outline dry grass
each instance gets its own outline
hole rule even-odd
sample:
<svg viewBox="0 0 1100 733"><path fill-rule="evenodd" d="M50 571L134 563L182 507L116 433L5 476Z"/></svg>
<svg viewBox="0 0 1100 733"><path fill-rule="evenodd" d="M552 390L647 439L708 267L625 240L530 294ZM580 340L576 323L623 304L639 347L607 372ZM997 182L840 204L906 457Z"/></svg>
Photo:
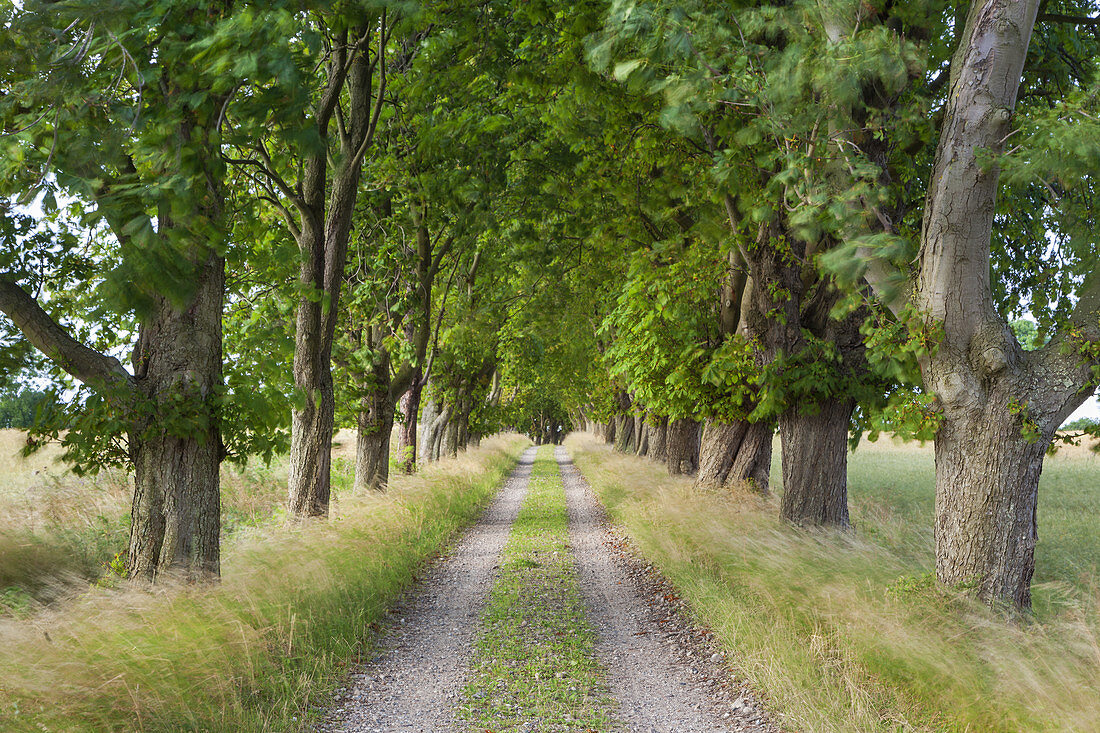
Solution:
<svg viewBox="0 0 1100 733"><path fill-rule="evenodd" d="M713 628L738 661L740 674L754 684L794 731L987 731L1094 730L1100 715L1100 624L1093 582L1080 583L1079 577L1048 580L1039 590L1044 605L1035 621L1014 625L963 598L943 594L930 583L930 448L883 443L860 447L849 465L857 533L844 535L798 531L777 521L777 502L748 495L701 494L692 490L690 480L669 478L660 465L616 454L589 436L574 436L567 441L578 463L617 521L626 527L647 556L677 584L700 617ZM1062 504L1073 501L1076 491L1050 485L1053 480L1095 472L1090 454L1067 454L1053 460L1045 475L1046 533L1059 532ZM1095 546L1097 520L1091 515L1091 533L1074 541Z"/></svg>
<svg viewBox="0 0 1100 733"><path fill-rule="evenodd" d="M26 440L23 431L4 429L0 431L0 593L0 614L19 600L50 600L60 588L75 580L93 579L101 572L103 564L125 546L131 489L124 473L108 470L95 476L76 477L60 459L61 449L53 444L26 459L19 454Z"/></svg>
<svg viewBox="0 0 1100 733"><path fill-rule="evenodd" d="M76 476L61 459L61 447L51 444L29 457L20 456L26 434L20 430L0 429L0 615L54 600L57 595L99 578L110 560L126 546L132 489L130 477L121 470L105 470L96 475ZM279 516L286 498L287 459L282 455L268 465L256 460L241 466L226 463L222 469L223 530L230 534L244 527L259 525ZM355 455L355 431L341 429L334 438L334 494L350 490Z"/></svg>
<svg viewBox="0 0 1100 733"><path fill-rule="evenodd" d="M441 461L413 477L396 476L386 494L343 495L334 503L332 520L292 526L276 521L237 532L225 543L221 584L202 588L159 585L154 589L90 590L79 599L26 620L0 619L0 730L102 731L107 730L179 731L310 730L317 724L318 706L356 656L371 627L425 559L441 547L457 528L470 521L493 493L525 441L514 435L492 439L457 459Z"/></svg>

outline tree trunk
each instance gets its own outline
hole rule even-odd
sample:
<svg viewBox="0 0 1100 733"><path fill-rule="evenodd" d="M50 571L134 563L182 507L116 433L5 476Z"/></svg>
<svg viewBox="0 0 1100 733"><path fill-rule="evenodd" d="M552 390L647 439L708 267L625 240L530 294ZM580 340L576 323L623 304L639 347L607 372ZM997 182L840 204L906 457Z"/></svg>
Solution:
<svg viewBox="0 0 1100 733"><path fill-rule="evenodd" d="M783 493L780 512L783 519L799 525L835 526L845 528L849 526L846 465L848 449L848 429L855 402L849 399L824 401L818 412L811 414L793 406L781 414L779 419L782 447Z"/></svg>
<svg viewBox="0 0 1100 733"><path fill-rule="evenodd" d="M704 488L748 486L751 490L764 494L768 493L774 426L770 421L758 422L737 421L728 423L708 419L703 429L696 486Z"/></svg>
<svg viewBox="0 0 1100 733"><path fill-rule="evenodd" d="M412 474L416 471L417 451L417 435L418 415L423 385L419 373L413 379L412 384L401 398L401 411L404 418L399 438L398 460L402 471L406 474Z"/></svg>
<svg viewBox="0 0 1100 733"><path fill-rule="evenodd" d="M1022 0L1010 3L980 0L972 4L951 65L950 88L924 209L919 267L911 302L924 321L942 334L936 348L920 361L925 387L936 397L942 416L936 439L937 500L935 530L938 580L947 584L971 586L985 603L1008 602L1020 608L1029 608L1036 536L1037 487L1045 450L1058 426L1095 387L1088 369L1096 360L1081 357L1071 343L1100 340L1097 324L1100 295L1095 267L1085 278L1069 320L1075 334L1056 333L1043 349L1023 353L995 306L990 279L991 238L999 185L997 167L982 159L999 156L1012 131L1012 117L1040 0Z"/></svg>
<svg viewBox="0 0 1100 733"><path fill-rule="evenodd" d="M388 482L390 446L394 415L394 405L389 396L388 388L381 387L364 395L361 400L358 422L356 458L354 485L355 491L383 489Z"/></svg>
<svg viewBox="0 0 1100 733"><path fill-rule="evenodd" d="M457 420L456 410L452 414L452 419L448 420L443 436L443 444L441 452L451 457L456 457L458 453L460 435L459 426Z"/></svg>
<svg viewBox="0 0 1100 733"><path fill-rule="evenodd" d="M432 460L432 445L434 437L433 430L435 421L438 416L439 406L435 399L429 397L424 403L420 424L418 440L418 452L421 461L428 462Z"/></svg>
<svg viewBox="0 0 1100 733"><path fill-rule="evenodd" d="M288 481L288 508L291 515L310 516L327 516L330 492L331 444L334 428L335 401L331 371L326 370L315 379L305 378L296 381L298 387L303 389L308 395L303 407L292 409L291 436ZM304 386L303 382L309 382L309 387Z"/></svg>
<svg viewBox="0 0 1100 733"><path fill-rule="evenodd" d="M610 444L614 444L616 437L616 417L612 415L602 427L602 436L605 443Z"/></svg>
<svg viewBox="0 0 1100 733"><path fill-rule="evenodd" d="M318 126L319 143L305 154L299 181L300 229L296 237L301 255L299 262L299 285L301 296L296 309L294 371L295 387L305 400L292 411L288 485L288 507L292 516L324 516L328 514L331 472L331 440L334 430L334 396L331 360L348 247L362 171L362 156L373 136L381 106L373 105L374 64L365 52L359 52L338 72L330 65L325 99L344 90L349 99L345 133L340 136L338 152L328 144L329 124L326 119Z"/></svg>
<svg viewBox="0 0 1100 733"><path fill-rule="evenodd" d="M615 417L616 424L615 433L615 446L618 451L623 452L633 452L632 448L634 441L634 419L632 415L626 414L620 414Z"/></svg>
<svg viewBox="0 0 1100 733"><path fill-rule="evenodd" d="M429 460L438 461L442 454L443 441L450 418L451 413L451 409L449 405L444 405L442 410L432 423L431 429L429 437L430 441Z"/></svg>
<svg viewBox="0 0 1100 733"><path fill-rule="evenodd" d="M668 421L664 416L651 421L651 427L649 441L649 457L653 460L660 463L666 462L668 457L667 448L667 443Z"/></svg>
<svg viewBox="0 0 1100 733"><path fill-rule="evenodd" d="M1051 441L1047 436L1029 443L1022 435L1022 415L1009 413L1007 394L995 394L992 401L975 406L966 418L945 421L937 434L935 448L937 470L935 528L937 577L945 584L971 586L984 602L1007 601L1022 609L1030 606L1030 585L1035 566L1034 551L1037 539L1037 495L1044 454Z"/></svg>
<svg viewBox="0 0 1100 733"><path fill-rule="evenodd" d="M752 491L765 495L769 494L769 488L775 426L772 420L751 423L736 455L726 481L727 488L739 482L747 485Z"/></svg>
<svg viewBox="0 0 1100 733"><path fill-rule="evenodd" d="M463 400L461 413L457 422L456 447L457 449L453 455L457 455L458 450L464 451L468 447L470 430L469 429L469 419L472 409L472 400L468 398Z"/></svg>
<svg viewBox="0 0 1100 733"><path fill-rule="evenodd" d="M749 423L745 421L725 422L710 419L705 422L703 429L698 472L695 485L702 488L720 487L725 484L740 446L748 430Z"/></svg>
<svg viewBox="0 0 1100 733"><path fill-rule="evenodd" d="M130 577L152 580L163 571L180 571L191 581L220 575L220 465L223 449L215 402L222 379L222 315L224 296L224 259L211 255L200 270L198 288L188 306L179 309L164 298L158 299L154 312L142 325L132 359L140 396L158 408L130 437L130 453L134 464L135 482L127 563ZM173 435L163 418L168 415L189 418L183 435Z"/></svg>
<svg viewBox="0 0 1100 733"><path fill-rule="evenodd" d="M647 456L649 447L649 428L645 416L639 416L636 425L636 455L641 456Z"/></svg>
<svg viewBox="0 0 1100 733"><path fill-rule="evenodd" d="M683 418L670 421L667 432L667 464L670 475L691 474L695 472L698 465L699 453L699 424L692 420Z"/></svg>

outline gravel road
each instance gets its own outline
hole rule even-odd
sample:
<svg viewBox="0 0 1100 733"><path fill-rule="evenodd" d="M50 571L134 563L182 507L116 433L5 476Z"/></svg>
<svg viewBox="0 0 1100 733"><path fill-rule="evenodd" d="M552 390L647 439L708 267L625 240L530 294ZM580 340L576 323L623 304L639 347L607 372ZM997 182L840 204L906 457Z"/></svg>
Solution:
<svg viewBox="0 0 1100 733"><path fill-rule="evenodd" d="M445 560L434 564L410 595L390 613L389 623L380 640L380 654L356 672L321 730L354 733L401 731L441 732L455 729L454 708L463 685L480 617L489 593L495 567L525 495L535 453L534 447L527 449L500 494Z"/></svg>
<svg viewBox="0 0 1100 733"><path fill-rule="evenodd" d="M569 519L570 544L575 555L582 594L598 636L597 653L606 670L622 729L634 733L716 733L721 731L780 733L749 691L730 677L722 652L687 618L672 586L628 548L629 543L609 525L604 512L564 448L554 450L564 483ZM501 553L526 493L536 448L527 449L496 500L447 557L432 565L422 580L389 615L376 656L354 673L319 731L356 733L402 731L442 732L464 730L455 715L479 626ZM533 722L523 730L537 731L542 728Z"/></svg>

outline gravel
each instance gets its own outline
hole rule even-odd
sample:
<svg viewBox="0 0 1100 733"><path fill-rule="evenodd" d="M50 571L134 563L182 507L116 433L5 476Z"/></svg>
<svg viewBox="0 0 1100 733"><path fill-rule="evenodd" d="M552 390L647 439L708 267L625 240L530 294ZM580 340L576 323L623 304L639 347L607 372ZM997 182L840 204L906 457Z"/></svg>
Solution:
<svg viewBox="0 0 1100 733"><path fill-rule="evenodd" d="M392 610L379 642L380 653L351 675L348 687L339 693L334 708L319 730L358 733L390 731L443 731L455 729L455 707L463 687L481 612L485 606L498 560L525 495L536 449L529 447L494 502L445 559L432 565L416 588Z"/></svg>
<svg viewBox="0 0 1100 733"><path fill-rule="evenodd" d="M611 692L619 704L619 718L632 733L707 733L730 730L757 733L776 733L780 730L749 690L735 680L710 633L693 625L684 613L684 605L669 582L631 550L628 540L611 528L604 512L565 449L559 446L554 453L561 469L569 511L571 543L576 557L582 594L588 606L592 624L598 633L597 650L607 670Z"/></svg>

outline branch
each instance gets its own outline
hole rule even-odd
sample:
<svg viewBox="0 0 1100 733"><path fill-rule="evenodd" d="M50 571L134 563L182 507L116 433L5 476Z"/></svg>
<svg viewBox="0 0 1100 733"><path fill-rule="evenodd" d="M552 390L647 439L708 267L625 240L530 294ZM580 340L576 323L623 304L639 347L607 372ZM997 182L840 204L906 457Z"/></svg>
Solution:
<svg viewBox="0 0 1100 733"><path fill-rule="evenodd" d="M457 237L457 233L453 231L435 253L427 274L429 281L432 281L438 273L443 260L446 255L451 249Z"/></svg>
<svg viewBox="0 0 1100 733"><path fill-rule="evenodd" d="M312 213L299 191L289 185L278 173L263 141L259 140L255 149L262 160L262 164L252 159L247 159L254 164L305 217Z"/></svg>
<svg viewBox="0 0 1100 733"><path fill-rule="evenodd" d="M749 257L738 234L737 230L740 223L740 218L737 214L736 209L735 202L732 196L728 193L724 195L723 201L732 233L734 238L734 242L742 261L747 264L751 262Z"/></svg>
<svg viewBox="0 0 1100 733"><path fill-rule="evenodd" d="M1068 24L1092 26L1100 26L1100 17L1075 16L1062 14L1050 13L1045 13L1038 16L1037 20L1041 22L1047 22Z"/></svg>
<svg viewBox="0 0 1100 733"><path fill-rule="evenodd" d="M267 195L259 195L260 199L268 202L279 212L292 235L297 240L300 236L300 229L292 214L279 200L274 190L267 181L253 174L242 168L240 172L248 179L261 188ZM240 159L224 158L227 162L235 164L257 164L257 162L249 159Z"/></svg>
<svg viewBox="0 0 1100 733"><path fill-rule="evenodd" d="M318 129L323 137L335 108L339 102L340 96L349 67L347 63L347 30L345 29L337 40L334 57L330 63L328 82L320 100L315 115Z"/></svg>
<svg viewBox="0 0 1100 733"><path fill-rule="evenodd" d="M386 32L386 12L382 11L381 26L379 33L378 55L376 61L378 65L379 75L378 92L369 122L368 128L352 160L352 166L357 167L363 159L374 138L382 109L387 82L385 58L385 47L391 35Z"/></svg>
<svg viewBox="0 0 1100 733"><path fill-rule="evenodd" d="M63 369L77 379L91 386L124 386L128 389L135 387L135 380L116 358L104 355L78 342L43 310L37 301L15 283L5 277L0 277L0 312L4 312L20 330L32 345Z"/></svg>

